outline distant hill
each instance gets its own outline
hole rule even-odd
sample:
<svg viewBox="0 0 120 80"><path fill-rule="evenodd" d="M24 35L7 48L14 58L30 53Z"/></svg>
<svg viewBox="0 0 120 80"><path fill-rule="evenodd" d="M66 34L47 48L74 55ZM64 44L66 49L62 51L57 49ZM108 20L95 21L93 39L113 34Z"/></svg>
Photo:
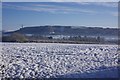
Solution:
<svg viewBox="0 0 120 80"><path fill-rule="evenodd" d="M86 27L74 28L74 26L35 26L31 27L27 27L21 28L18 30L9 32L5 32L2 34L11 34L15 32L23 34L32 34L47 35L51 35L49 34L56 35L76 35L91 36L117 36L118 34L118 29L116 28L104 28L100 27L102 28L98 27Z"/></svg>

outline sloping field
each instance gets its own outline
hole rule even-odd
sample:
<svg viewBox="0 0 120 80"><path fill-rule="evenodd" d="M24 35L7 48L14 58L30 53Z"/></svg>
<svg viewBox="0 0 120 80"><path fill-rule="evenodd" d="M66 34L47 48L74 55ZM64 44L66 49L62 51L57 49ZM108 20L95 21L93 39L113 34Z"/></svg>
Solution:
<svg viewBox="0 0 120 80"><path fill-rule="evenodd" d="M87 77L91 77L91 76L96 78L98 75L102 75L98 77L118 77L117 76L117 69L118 55L117 51L118 47L117 45L109 45L91 44L68 44L50 43L2 43L2 52L0 56L1 61L3 61L0 64L0 68L1 72L0 73L0 77L14 78L18 77L19 78L37 78L64 77L72 77L76 78ZM103 71L107 72L105 71L108 69L109 69L108 74L107 76L104 75ZM114 71L115 75L111 76L111 72L112 74ZM96 73L99 72L100 70L100 73Z"/></svg>

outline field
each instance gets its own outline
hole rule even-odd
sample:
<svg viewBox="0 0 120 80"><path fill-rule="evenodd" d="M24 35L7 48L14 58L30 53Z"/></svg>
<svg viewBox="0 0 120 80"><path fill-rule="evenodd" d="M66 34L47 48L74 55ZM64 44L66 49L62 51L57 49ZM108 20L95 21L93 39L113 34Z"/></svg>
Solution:
<svg viewBox="0 0 120 80"><path fill-rule="evenodd" d="M117 51L118 47L117 45L111 45L91 44L68 44L50 43L2 43L2 51L0 57L1 62L0 64L0 68L1 72L0 73L0 77L6 78L4 77L11 78L48 78L70 78L68 77L75 78L87 78L92 77L96 78L101 77L117 77L118 75L117 76L118 55Z"/></svg>

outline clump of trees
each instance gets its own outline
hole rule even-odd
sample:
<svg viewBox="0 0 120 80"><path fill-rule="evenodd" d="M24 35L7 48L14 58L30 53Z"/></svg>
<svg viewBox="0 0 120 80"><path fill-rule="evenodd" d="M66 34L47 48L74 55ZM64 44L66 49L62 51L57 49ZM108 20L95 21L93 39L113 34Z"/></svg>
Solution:
<svg viewBox="0 0 120 80"><path fill-rule="evenodd" d="M2 39L3 42L25 42L29 40L22 34L18 33L14 33L9 36L3 36Z"/></svg>
<svg viewBox="0 0 120 80"><path fill-rule="evenodd" d="M86 36L80 37L82 36L77 36L75 37L70 37L69 40L76 41L78 41L90 43L104 43L105 42L104 38L99 36L97 37L90 37Z"/></svg>

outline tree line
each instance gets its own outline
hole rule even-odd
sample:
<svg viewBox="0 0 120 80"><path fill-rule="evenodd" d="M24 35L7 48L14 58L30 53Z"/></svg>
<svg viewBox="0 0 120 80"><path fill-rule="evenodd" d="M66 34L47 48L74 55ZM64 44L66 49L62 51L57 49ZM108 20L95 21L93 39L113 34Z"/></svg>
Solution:
<svg viewBox="0 0 120 80"><path fill-rule="evenodd" d="M94 37L82 36L84 37L78 36L70 36L69 38L55 39L52 37L53 36L48 37L42 36L36 36L38 35L34 36L36 35L32 36L26 36L23 34L18 33L14 33L8 36L2 36L2 42L33 42L31 41L37 42L42 41L43 43L45 39L46 43L48 39L49 43L50 41L54 41L54 39L56 43L57 42L63 42L61 41L66 42L71 42L69 41L77 42L92 43L104 43L104 38L100 37L101 36Z"/></svg>

